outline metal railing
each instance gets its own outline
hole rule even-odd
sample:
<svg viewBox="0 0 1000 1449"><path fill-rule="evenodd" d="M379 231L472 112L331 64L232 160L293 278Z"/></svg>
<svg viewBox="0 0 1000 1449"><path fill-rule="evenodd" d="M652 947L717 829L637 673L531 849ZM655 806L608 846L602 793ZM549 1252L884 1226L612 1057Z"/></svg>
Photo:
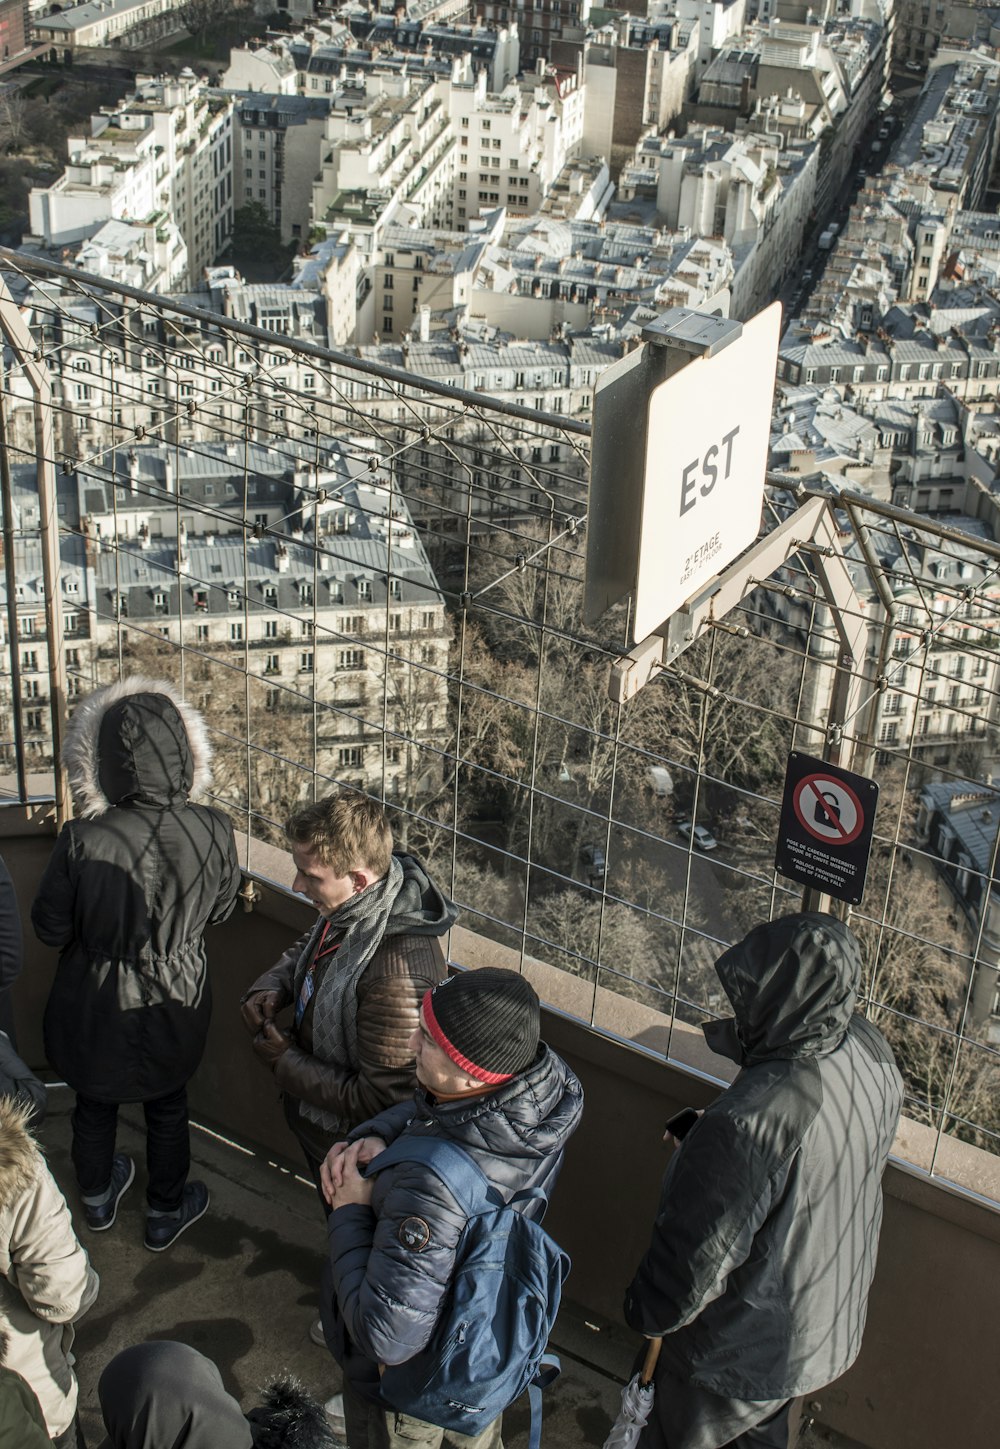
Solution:
<svg viewBox="0 0 1000 1449"><path fill-rule="evenodd" d="M1 261L18 306L5 305L4 492L9 504L4 655L0 658L0 751L15 796L49 771L63 707L100 681L136 670L173 678L206 715L216 750L215 798L249 839L280 843L282 820L295 802L349 781L388 801L399 840L422 855L461 905L464 924L530 963L542 961L575 979L577 1009L595 1029L623 1033L617 1002L668 1024L667 1053L682 1059L690 1027L727 1010L712 965L719 951L759 921L799 907L802 893L774 871L774 843L788 751L825 755L842 638L817 579L817 555L804 546L626 703L611 699L610 671L631 643L625 606L584 628L581 607L589 455L588 392L564 374L539 385L563 411L538 412L508 395L453 386L179 302L6 253ZM854 587L852 629L865 640L839 741L882 787L866 893L849 917L866 949L862 1007L889 1035L907 1078L907 1115L924 1127L913 1153L920 1169L961 1179L954 1143L1000 1152L1000 918L992 911L1000 806L990 773L1000 690L1000 550L986 526L935 520L845 493L832 515ZM769 528L789 518L804 496L795 480L772 477L765 510ZM460 341L441 339L442 368L453 372ZM40 564L45 546L60 566L47 592Z"/></svg>

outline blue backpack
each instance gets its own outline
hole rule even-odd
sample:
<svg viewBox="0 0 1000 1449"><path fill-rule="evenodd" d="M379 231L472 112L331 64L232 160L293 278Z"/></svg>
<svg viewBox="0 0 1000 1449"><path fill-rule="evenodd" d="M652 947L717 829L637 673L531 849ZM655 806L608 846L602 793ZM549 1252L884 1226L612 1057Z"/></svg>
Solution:
<svg viewBox="0 0 1000 1449"><path fill-rule="evenodd" d="M446 1429L468 1435L478 1434L527 1389L532 1410L529 1449L536 1449L540 1441L541 1390L559 1374L559 1362L545 1352L571 1261L535 1220L528 1219L513 1205L546 1198L538 1188L519 1193L507 1205L465 1149L445 1139L405 1134L370 1163L366 1176L403 1161L417 1161L432 1169L469 1218L457 1248L454 1272L442 1312L427 1347L405 1363L385 1367L381 1380L381 1399L398 1411Z"/></svg>

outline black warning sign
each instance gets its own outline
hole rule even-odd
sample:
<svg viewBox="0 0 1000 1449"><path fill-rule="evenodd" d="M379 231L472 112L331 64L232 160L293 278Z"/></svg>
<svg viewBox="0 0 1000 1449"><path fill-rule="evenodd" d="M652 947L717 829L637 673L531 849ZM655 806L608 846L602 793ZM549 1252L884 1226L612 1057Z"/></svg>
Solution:
<svg viewBox="0 0 1000 1449"><path fill-rule="evenodd" d="M879 788L872 780L793 751L788 759L774 867L784 876L856 905L863 896Z"/></svg>

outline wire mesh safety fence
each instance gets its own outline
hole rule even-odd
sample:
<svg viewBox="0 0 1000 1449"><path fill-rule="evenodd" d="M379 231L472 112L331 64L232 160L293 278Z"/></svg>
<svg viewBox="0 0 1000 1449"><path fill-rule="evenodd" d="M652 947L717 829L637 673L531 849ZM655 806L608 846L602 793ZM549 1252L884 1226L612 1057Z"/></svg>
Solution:
<svg viewBox="0 0 1000 1449"><path fill-rule="evenodd" d="M0 685L0 748L10 795L52 770L53 711L103 681L136 672L173 679L206 714L215 750L214 797L248 839L280 844L282 823L293 804L349 782L388 802L397 834L452 889L468 929L574 977L580 1010L596 1028L621 1032L623 1001L668 1024L667 1052L682 1060L692 1027L727 1010L712 964L720 951L759 921L800 907L801 891L774 871L773 854L788 751L822 755L841 646L806 546L626 704L609 694L610 667L631 643L624 604L590 628L580 623L589 453L589 385L566 375L516 381L503 398L441 381L324 347L284 289L274 289L269 330L206 311L203 300L161 298L4 254L22 338L5 349L3 451L9 512ZM849 919L864 943L863 1007L889 1035L905 1074L915 1162L960 1177L954 1141L1000 1152L1000 922L994 902L1000 795L991 785L997 720L1000 550L982 523L925 518L848 495L835 512L866 644L845 736L856 768L875 776L881 792L866 894ZM47 461L55 475L60 558L57 623L45 618L39 478ZM778 524L802 502L802 488L772 476L764 521ZM32 366L50 378L49 429L40 428ZM542 391L548 412L520 405ZM441 342L442 371L458 345Z"/></svg>

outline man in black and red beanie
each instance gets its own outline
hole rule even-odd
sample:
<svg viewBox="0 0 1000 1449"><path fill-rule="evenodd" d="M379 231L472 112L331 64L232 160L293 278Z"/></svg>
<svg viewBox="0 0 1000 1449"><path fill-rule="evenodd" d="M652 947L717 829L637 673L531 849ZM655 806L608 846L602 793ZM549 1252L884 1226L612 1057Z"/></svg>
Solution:
<svg viewBox="0 0 1000 1449"><path fill-rule="evenodd" d="M329 1222L332 1291L322 1305L328 1341L345 1374L344 1404L349 1449L445 1449L501 1449L500 1417L473 1436L459 1435L389 1408L379 1396L380 1367L408 1362L428 1345L448 1294L467 1217L439 1177L424 1162L401 1160L368 1179L359 1170L403 1135L444 1138L465 1150L506 1202L527 1189L542 1193L525 1211L541 1210L556 1181L566 1142L579 1123L583 1102L581 1086L566 1064L539 1039L540 1007L536 992L522 975L494 967L456 975L425 993L412 1041L418 1086L414 1101L388 1109L331 1149L322 1167L323 1188L333 1210Z"/></svg>

